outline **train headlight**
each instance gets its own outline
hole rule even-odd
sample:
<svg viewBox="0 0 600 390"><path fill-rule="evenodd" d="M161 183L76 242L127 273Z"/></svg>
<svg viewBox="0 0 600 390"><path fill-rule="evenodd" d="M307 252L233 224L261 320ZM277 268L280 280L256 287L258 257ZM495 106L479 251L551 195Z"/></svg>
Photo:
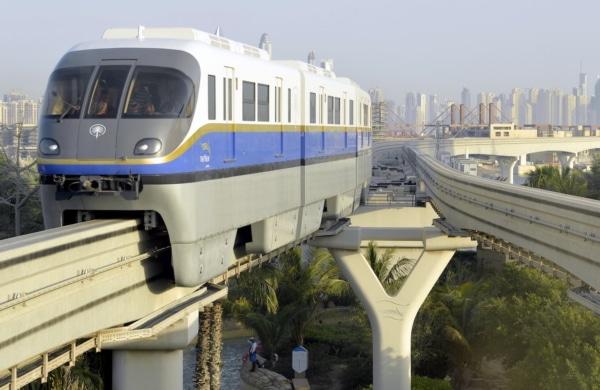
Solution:
<svg viewBox="0 0 600 390"><path fill-rule="evenodd" d="M40 141L39 146L39 150L41 154L46 155L58 155L60 152L60 148L58 144L54 139L48 138L44 138Z"/></svg>
<svg viewBox="0 0 600 390"><path fill-rule="evenodd" d="M157 153L161 150L162 146L162 142L158 139L152 138L148 138L140 140L136 143L134 150L134 155L153 155Z"/></svg>

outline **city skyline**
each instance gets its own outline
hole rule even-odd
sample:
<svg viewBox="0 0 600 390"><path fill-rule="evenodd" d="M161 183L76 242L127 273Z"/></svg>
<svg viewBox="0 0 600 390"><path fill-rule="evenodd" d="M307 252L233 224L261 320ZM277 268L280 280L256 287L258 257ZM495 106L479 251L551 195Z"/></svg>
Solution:
<svg viewBox="0 0 600 390"><path fill-rule="evenodd" d="M364 88L384 86L385 95L398 102L407 91L420 90L425 93L457 97L464 85L474 90L497 91L506 90L508 86L558 88L565 90L575 83L580 64L593 81L600 68L600 54L593 50L595 43L593 34L589 34L589 27L595 24L600 5L582 0L549 6L546 2L509 0L501 3L483 3L472 0L450 3L436 1L412 2L374 1L367 6L339 1L325 2L310 1L296 4L281 4L266 0L249 3L234 1L203 3L175 0L167 7L161 4L161 12L147 2L135 1L126 4L112 0L103 3L106 8L122 11L99 13L92 7L80 2L61 0L51 3L10 3L0 17L1 30L14 38L3 40L0 47L7 55L0 70L0 91L22 88L30 96L42 95L49 74L64 52L78 42L98 39L104 30L111 27L146 25L151 26L188 26L211 32L219 26L224 36L256 46L262 33L269 33L273 43L273 58L305 60L308 52L314 50L318 59L333 58L337 74L353 78ZM245 23L249 14L253 14L253 23ZM37 25L35 31L26 26Z"/></svg>

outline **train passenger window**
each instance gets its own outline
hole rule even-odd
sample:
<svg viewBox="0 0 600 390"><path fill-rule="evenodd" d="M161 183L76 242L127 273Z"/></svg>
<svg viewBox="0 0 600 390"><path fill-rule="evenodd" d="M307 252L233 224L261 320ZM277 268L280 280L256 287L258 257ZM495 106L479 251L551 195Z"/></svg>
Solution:
<svg viewBox="0 0 600 390"><path fill-rule="evenodd" d="M364 104L363 105L363 124L366 128L368 125L368 105Z"/></svg>
<svg viewBox="0 0 600 390"><path fill-rule="evenodd" d="M316 123L316 93L312 92L310 94L310 123Z"/></svg>
<svg viewBox="0 0 600 390"><path fill-rule="evenodd" d="M111 66L101 66L93 86L91 98L86 113L86 118L116 118L122 92L130 67L121 65L115 65Z"/></svg>
<svg viewBox="0 0 600 390"><path fill-rule="evenodd" d="M334 98L334 123L336 124L340 124L340 98Z"/></svg>
<svg viewBox="0 0 600 390"><path fill-rule="evenodd" d="M255 88L255 83L243 81L242 95L243 99L243 121L254 121L256 117L256 111Z"/></svg>
<svg viewBox="0 0 600 390"><path fill-rule="evenodd" d="M288 115L288 123L291 123L291 88L288 88L288 99L287 103Z"/></svg>
<svg viewBox="0 0 600 390"><path fill-rule="evenodd" d="M350 125L354 125L354 102L353 100L349 100L349 123Z"/></svg>
<svg viewBox="0 0 600 390"><path fill-rule="evenodd" d="M59 69L54 72L50 78L45 100L44 116L48 118L78 118L80 114L85 91L93 70L92 66L87 67L79 67Z"/></svg>
<svg viewBox="0 0 600 390"><path fill-rule="evenodd" d="M258 121L269 121L269 85L262 84L258 84L257 96L258 110Z"/></svg>
<svg viewBox="0 0 600 390"><path fill-rule="evenodd" d="M332 96L328 96L327 103L327 123L329 124L333 124L334 122L334 99Z"/></svg>
<svg viewBox="0 0 600 390"><path fill-rule="evenodd" d="M216 81L214 75L208 75L208 120L216 120L216 87L215 85Z"/></svg>
<svg viewBox="0 0 600 390"><path fill-rule="evenodd" d="M123 113L124 118L170 118L191 117L193 113L194 101L194 86L191 79L178 70L168 68L145 66L141 66L136 68L128 90L126 102ZM209 116L211 105L209 98ZM210 77L209 79L209 95L210 91ZM214 83L213 85L213 96L214 94Z"/></svg>

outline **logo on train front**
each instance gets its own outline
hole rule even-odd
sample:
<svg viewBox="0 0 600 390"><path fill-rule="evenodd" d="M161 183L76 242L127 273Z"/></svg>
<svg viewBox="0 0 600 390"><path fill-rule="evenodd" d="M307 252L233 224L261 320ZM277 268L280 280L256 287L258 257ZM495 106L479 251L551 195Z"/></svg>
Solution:
<svg viewBox="0 0 600 390"><path fill-rule="evenodd" d="M105 134L107 130L105 126L101 124L95 124L91 126L89 130L90 135L94 136L97 139L101 136Z"/></svg>

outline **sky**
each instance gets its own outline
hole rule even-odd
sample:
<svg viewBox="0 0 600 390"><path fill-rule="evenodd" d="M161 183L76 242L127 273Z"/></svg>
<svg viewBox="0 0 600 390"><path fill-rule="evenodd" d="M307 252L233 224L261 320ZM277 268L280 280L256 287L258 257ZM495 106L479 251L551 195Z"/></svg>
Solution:
<svg viewBox="0 0 600 390"><path fill-rule="evenodd" d="M0 18L0 94L15 88L35 97L43 93L48 76L62 55L78 42L98 39L106 28L143 26L156 27L184 26L211 32L219 25L223 36L257 46L261 33L268 32L273 44L273 58L306 60L307 53L314 49L317 59L333 58L335 73L355 79L364 89L380 87L387 98L402 102L407 91L430 93L457 99L464 85L472 91L508 92L513 87L560 88L568 92L576 85L581 61L587 74L590 94L600 70L600 53L598 42L599 1L563 0L398 0L394 1L312 0L221 0L215 1L189 0L104 0L100 1L68 0L2 0Z"/></svg>

